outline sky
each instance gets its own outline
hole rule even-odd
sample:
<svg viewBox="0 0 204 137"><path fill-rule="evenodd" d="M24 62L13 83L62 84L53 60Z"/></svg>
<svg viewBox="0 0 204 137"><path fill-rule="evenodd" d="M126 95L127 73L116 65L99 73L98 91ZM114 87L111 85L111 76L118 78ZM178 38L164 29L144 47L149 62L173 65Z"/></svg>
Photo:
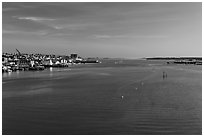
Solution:
<svg viewBox="0 0 204 137"><path fill-rule="evenodd" d="M16 48L23 53L40 53L45 54L68 55L72 53L76 53L83 57L101 57L124 58L137 58L144 57L167 56L202 56L202 3L195 2L187 3L175 3L143 2L112 2L114 3L106 2L97 2L93 3L89 2L57 2L53 3L49 2L39 3L34 2L24 3L20 2L16 3L12 2L2 2L2 51L5 52L12 53L16 52Z"/></svg>

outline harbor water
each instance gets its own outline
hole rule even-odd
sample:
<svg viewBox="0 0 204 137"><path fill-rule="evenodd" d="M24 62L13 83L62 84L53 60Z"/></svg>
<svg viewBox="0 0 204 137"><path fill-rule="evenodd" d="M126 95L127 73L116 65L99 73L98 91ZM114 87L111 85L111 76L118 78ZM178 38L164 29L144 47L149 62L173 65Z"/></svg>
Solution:
<svg viewBox="0 0 204 137"><path fill-rule="evenodd" d="M154 134L175 135L198 135L202 134L202 66L196 65L183 65L167 64L163 61L129 60L109 60L107 59L98 64L82 64L71 66L67 68L50 68L43 71L24 71L8 73L2 73L2 128L3 134L12 135L18 135L22 134L29 135L122 135L150 135ZM163 78L163 73L167 74Z"/></svg>

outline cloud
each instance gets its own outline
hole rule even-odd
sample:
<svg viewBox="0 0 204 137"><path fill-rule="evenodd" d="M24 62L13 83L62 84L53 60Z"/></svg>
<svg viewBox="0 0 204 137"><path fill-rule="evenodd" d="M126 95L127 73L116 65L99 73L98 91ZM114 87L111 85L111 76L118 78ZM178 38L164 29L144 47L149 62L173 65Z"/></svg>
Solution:
<svg viewBox="0 0 204 137"><path fill-rule="evenodd" d="M7 7L9 8L2 8L2 12L13 11L18 10L18 8L13 8Z"/></svg>
<svg viewBox="0 0 204 137"><path fill-rule="evenodd" d="M166 38L169 36L165 35L95 35L92 37L99 39L105 39L120 38Z"/></svg>
<svg viewBox="0 0 204 137"><path fill-rule="evenodd" d="M18 32L16 31L6 30L2 30L2 34L14 34Z"/></svg>
<svg viewBox="0 0 204 137"><path fill-rule="evenodd" d="M63 22L62 20L58 25L54 25L52 26L56 29L60 29L75 30L81 30L90 29L95 27L95 28L100 26L102 24L98 23L89 23L91 22L87 23L74 23L76 24L70 23L66 23L66 21Z"/></svg>
<svg viewBox="0 0 204 137"><path fill-rule="evenodd" d="M39 31L43 30L50 31L62 29L60 26L55 25L55 22L53 22L57 19L51 18L41 17L25 16L11 16L11 18L7 17L6 20L4 20L3 24L5 25L3 26L8 28L8 27L19 30L24 31ZM12 24L11 22L12 20Z"/></svg>
<svg viewBox="0 0 204 137"><path fill-rule="evenodd" d="M32 31L34 32L30 31L25 31L15 30L11 30L3 29L2 32L3 36L5 34L13 34L17 35L15 34L28 35L39 35L44 36L42 35L47 35L47 32L45 31L34 31L36 32Z"/></svg>
<svg viewBox="0 0 204 137"><path fill-rule="evenodd" d="M13 17L18 19L21 20L29 20L38 22L45 21L53 21L56 19L49 18L35 17L21 17L13 16Z"/></svg>
<svg viewBox="0 0 204 137"><path fill-rule="evenodd" d="M94 35L94 38L104 39L109 38L113 38L113 36L107 35Z"/></svg>
<svg viewBox="0 0 204 137"><path fill-rule="evenodd" d="M60 30L64 28L60 26L53 26L53 28L57 29L55 30Z"/></svg>

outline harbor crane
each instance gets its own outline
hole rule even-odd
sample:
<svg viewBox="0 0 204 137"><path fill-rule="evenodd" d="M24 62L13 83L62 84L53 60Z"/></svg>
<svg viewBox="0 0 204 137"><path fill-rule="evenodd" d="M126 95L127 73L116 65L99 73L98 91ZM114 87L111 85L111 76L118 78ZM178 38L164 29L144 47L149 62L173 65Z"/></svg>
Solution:
<svg viewBox="0 0 204 137"><path fill-rule="evenodd" d="M15 50L17 51L19 55L21 55L20 51L17 49Z"/></svg>

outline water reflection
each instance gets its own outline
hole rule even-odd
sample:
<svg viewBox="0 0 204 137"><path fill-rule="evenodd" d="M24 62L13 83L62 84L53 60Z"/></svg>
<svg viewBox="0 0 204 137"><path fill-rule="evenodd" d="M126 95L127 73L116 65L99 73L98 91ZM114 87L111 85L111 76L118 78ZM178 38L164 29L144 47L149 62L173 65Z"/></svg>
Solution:
<svg viewBox="0 0 204 137"><path fill-rule="evenodd" d="M51 73L53 70L53 68L51 66L50 69Z"/></svg>
<svg viewBox="0 0 204 137"><path fill-rule="evenodd" d="M19 70L18 70L16 72L19 76Z"/></svg>
<svg viewBox="0 0 204 137"><path fill-rule="evenodd" d="M4 73L3 72L2 77L7 77L5 78L10 77L11 77L11 76L13 72L6 72L8 73Z"/></svg>
<svg viewBox="0 0 204 137"><path fill-rule="evenodd" d="M49 70L50 70L49 76L52 77L53 77L53 68L51 66Z"/></svg>

